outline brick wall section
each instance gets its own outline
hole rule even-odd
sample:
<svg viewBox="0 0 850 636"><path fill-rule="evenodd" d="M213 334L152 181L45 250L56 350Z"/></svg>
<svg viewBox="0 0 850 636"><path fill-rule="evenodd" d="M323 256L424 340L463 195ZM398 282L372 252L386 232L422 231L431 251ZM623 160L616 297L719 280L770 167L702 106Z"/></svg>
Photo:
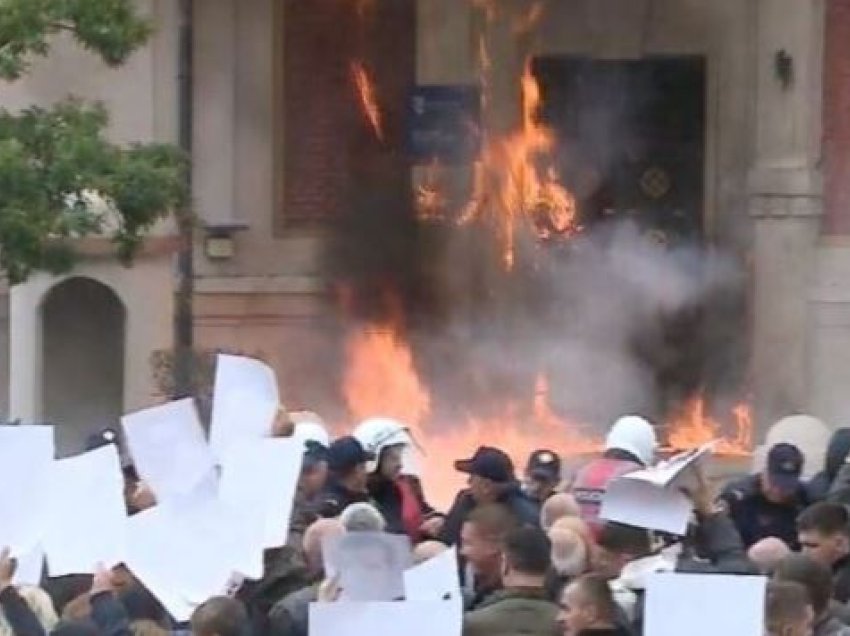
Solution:
<svg viewBox="0 0 850 636"><path fill-rule="evenodd" d="M827 0L825 31L823 123L825 195L824 233L830 235L850 235L850 0Z"/></svg>
<svg viewBox="0 0 850 636"><path fill-rule="evenodd" d="M405 141L404 113L408 91L415 77L415 0L382 0L371 3L366 19L358 17L358 3L348 0L285 0L284 19L284 137L283 141L284 207L278 213L278 231L287 223L324 221L342 216L363 183L359 175L384 171L388 167L401 175L405 167L398 155L403 152ZM386 132L386 143L378 143L361 111L350 75L350 65L353 59L363 60L374 76Z"/></svg>

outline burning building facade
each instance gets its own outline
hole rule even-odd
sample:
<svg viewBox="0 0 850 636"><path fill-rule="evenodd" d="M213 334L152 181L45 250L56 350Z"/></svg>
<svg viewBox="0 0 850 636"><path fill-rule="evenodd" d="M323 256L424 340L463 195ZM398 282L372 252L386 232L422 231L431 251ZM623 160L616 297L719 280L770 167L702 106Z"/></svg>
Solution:
<svg viewBox="0 0 850 636"><path fill-rule="evenodd" d="M195 330L198 349L236 351L265 358L277 368L288 407L314 409L341 429L371 415L397 417L411 426L428 463L441 464L485 441L502 445L520 458L540 445L578 454L595 450L615 415L639 411L659 424L665 444L677 448L719 437L727 454L747 454L765 426L787 413L808 412L837 425L850 414L841 371L850 357L848 312L850 255L843 238L850 226L850 81L842 65L850 52L850 2L840 0L204 0L195 6L194 197L200 224L196 249ZM69 421L71 446L91 427L163 397L153 365L170 346L173 286L167 225L151 238L135 269L127 270L93 255L68 279L37 277L9 293L10 416ZM152 44L121 71L97 70L84 54L64 50L3 98L11 103L54 99L73 91L111 104L117 138L174 139L175 14L170 2L149 3L160 29ZM81 354L93 356L90 373L74 364ZM57 76L88 79L78 86L54 82Z"/></svg>

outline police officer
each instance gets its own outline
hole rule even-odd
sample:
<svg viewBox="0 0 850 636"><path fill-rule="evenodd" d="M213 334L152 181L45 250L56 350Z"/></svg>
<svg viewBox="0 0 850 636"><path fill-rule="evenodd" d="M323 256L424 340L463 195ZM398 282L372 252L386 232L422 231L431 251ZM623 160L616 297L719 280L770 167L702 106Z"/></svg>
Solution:
<svg viewBox="0 0 850 636"><path fill-rule="evenodd" d="M318 511L320 517L338 517L349 504L360 502L369 502L367 462L374 461L374 456L365 450L359 441L354 436L344 436L334 441L327 450L327 462L329 473L328 484L322 496Z"/></svg>
<svg viewBox="0 0 850 636"><path fill-rule="evenodd" d="M769 450L764 471L729 484L722 491L721 500L737 528L746 548L767 537L781 538L793 551L799 549L796 525L797 517L809 503L805 487L801 480L804 461L804 456L796 446L786 443L778 443Z"/></svg>

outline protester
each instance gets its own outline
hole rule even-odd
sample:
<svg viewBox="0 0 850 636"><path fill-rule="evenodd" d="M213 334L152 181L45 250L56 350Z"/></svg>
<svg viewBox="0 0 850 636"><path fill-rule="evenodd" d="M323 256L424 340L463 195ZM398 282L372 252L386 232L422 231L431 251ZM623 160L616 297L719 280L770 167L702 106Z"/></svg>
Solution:
<svg viewBox="0 0 850 636"><path fill-rule="evenodd" d="M755 573L755 568L747 558L739 535L729 517L716 506L707 480L698 467L695 471L697 485L690 494L695 507L696 523L681 541L665 547L647 530L617 523L606 523L600 534L597 560L594 568L596 572L609 578L615 597L637 634L642 633L643 613L643 596L648 576L658 572L749 574Z"/></svg>
<svg viewBox="0 0 850 636"><path fill-rule="evenodd" d="M227 597L215 597L208 600L197 608L191 617L191 628L192 636L250 636L250 625L247 613L243 605L237 600Z"/></svg>
<svg viewBox="0 0 850 636"><path fill-rule="evenodd" d="M448 549L445 544L438 541L431 540L420 543L414 547L412 556L414 565L417 565L429 560L443 553Z"/></svg>
<svg viewBox="0 0 850 636"><path fill-rule="evenodd" d="M319 588L324 577L323 562L323 546L325 542L344 534L345 530L339 519L320 519L310 526L305 533L303 542L304 554L310 580L310 584L302 589L292 592L277 602L269 613L268 630L269 636L308 636L308 620L310 603L317 601Z"/></svg>
<svg viewBox="0 0 850 636"><path fill-rule="evenodd" d="M460 554L465 560L472 574L471 588L472 594L466 606L470 609L475 609L488 596L502 587L502 545L506 536L517 526L516 518L501 504L490 504L476 507L469 515L462 527Z"/></svg>
<svg viewBox="0 0 850 636"><path fill-rule="evenodd" d="M850 428L839 428L833 432L826 450L823 470L815 475L806 486L809 502L816 502L826 499L833 483L850 449Z"/></svg>
<svg viewBox="0 0 850 636"><path fill-rule="evenodd" d="M519 634L534 636L549 636L558 633L557 620L559 607L548 599L544 585L544 579L549 566L551 546L546 534L539 528L526 527L513 530L505 536L502 560L503 564L502 589L494 592L464 617L463 636L512 636Z"/></svg>
<svg viewBox="0 0 850 636"><path fill-rule="evenodd" d="M556 493L562 479L561 470L561 460L556 452L545 449L532 452L526 465L524 487L526 494L541 505Z"/></svg>
<svg viewBox="0 0 850 636"><path fill-rule="evenodd" d="M291 545L298 545L306 528L318 518L318 511L322 501L322 494L326 486L328 477L328 448L313 440L308 440L303 443L305 448L303 456L302 467L293 504L293 510L290 525Z"/></svg>
<svg viewBox="0 0 850 636"><path fill-rule="evenodd" d="M480 505L498 503L503 505L511 511L520 524L539 525L539 507L523 493L515 477L513 463L503 451L491 447L481 446L470 459L455 462L455 469L469 475L469 487L458 494L447 516L439 537L440 540L449 545L454 545L458 543L462 526L473 509Z"/></svg>
<svg viewBox="0 0 850 636"><path fill-rule="evenodd" d="M9 549L5 548L0 555L0 629L5 633L10 633L16 636L37 636L53 628L58 620L44 592L28 594L17 588L13 583L15 571L15 560L11 558Z"/></svg>
<svg viewBox="0 0 850 636"><path fill-rule="evenodd" d="M833 575L834 596L840 603L847 603L850 598L850 516L846 507L838 503L820 502L809 507L798 517L797 524L799 542L802 547L802 552L827 567Z"/></svg>
<svg viewBox="0 0 850 636"><path fill-rule="evenodd" d="M748 557L758 569L761 574L770 575L774 572L776 567L791 551L789 547L782 541L774 537L767 537L750 546L747 552Z"/></svg>
<svg viewBox="0 0 850 636"><path fill-rule="evenodd" d="M564 517L580 517L580 512L579 507L573 495L568 493L556 493L549 497L541 506L541 527L545 530L549 530L555 522Z"/></svg>
<svg viewBox="0 0 850 636"><path fill-rule="evenodd" d="M572 492L579 506L581 518L588 523L595 534L599 533L601 526L599 515L602 499L609 485L613 480L626 474L653 464L657 445L657 439L654 427L643 418L635 416L627 416L616 421L607 435L604 454L580 469L572 485Z"/></svg>
<svg viewBox="0 0 850 636"><path fill-rule="evenodd" d="M788 581L771 581L768 585L766 594L765 615L765 623L767 636L811 636L814 619L814 612L806 590L801 584Z"/></svg>
<svg viewBox="0 0 850 636"><path fill-rule="evenodd" d="M588 571L590 567L590 548L584 536L570 525L566 519L557 521L547 534L552 545L551 562L551 568L547 578L547 589L552 599L560 602L561 596L564 589L572 580Z"/></svg>
<svg viewBox="0 0 850 636"><path fill-rule="evenodd" d="M721 497L746 546L750 546L764 538L773 536L782 540L793 550L799 549L796 526L797 517L808 504L808 498L805 486L801 481L804 460L801 451L791 444L778 443L769 450L765 469L761 473L749 476L728 485L723 491Z"/></svg>
<svg viewBox="0 0 850 636"><path fill-rule="evenodd" d="M352 504L345 508L339 518L346 532L384 532L386 529L386 521L379 511L372 504L364 502Z"/></svg>
<svg viewBox="0 0 850 636"><path fill-rule="evenodd" d="M814 613L813 636L850 636L850 627L845 626L832 612L830 606L833 590L831 574L829 568L808 556L801 554L790 554L778 566L774 575L777 580L784 580L796 582L805 587Z"/></svg>
<svg viewBox="0 0 850 636"><path fill-rule="evenodd" d="M354 435L367 451L375 456L376 460L368 465L369 474L368 487L370 495L387 522L387 531L396 534L405 534L415 543L423 538L437 536L445 519L426 502L421 483L417 477L404 471L404 455L412 451L413 441L407 429L395 420L376 418L361 423L354 431Z"/></svg>
<svg viewBox="0 0 850 636"><path fill-rule="evenodd" d="M592 574L585 574L568 585L563 592L560 598L561 611L559 617L564 636L630 636L630 632L623 626L618 624L619 611L607 581L603 576Z"/></svg>
<svg viewBox="0 0 850 636"><path fill-rule="evenodd" d="M346 507L353 503L364 502L369 502L367 462L372 460L373 456L365 450L357 439L352 436L344 436L331 443L327 454L329 473L328 485L323 493L318 512L319 516L326 517L338 517Z"/></svg>

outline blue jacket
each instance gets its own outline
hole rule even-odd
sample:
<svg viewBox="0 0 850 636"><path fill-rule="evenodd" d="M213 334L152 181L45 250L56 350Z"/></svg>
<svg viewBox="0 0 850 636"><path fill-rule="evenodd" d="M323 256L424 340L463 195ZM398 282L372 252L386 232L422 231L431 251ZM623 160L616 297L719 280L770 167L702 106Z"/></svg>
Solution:
<svg viewBox="0 0 850 636"><path fill-rule="evenodd" d="M478 505L469 490L463 490L457 496L451 508L447 514L439 540L448 545L457 545L460 540L461 529L470 512ZM540 526L540 511L539 504L527 496L521 489L519 483L514 483L502 497L499 502L511 510L520 524L527 525Z"/></svg>
<svg viewBox="0 0 850 636"><path fill-rule="evenodd" d="M799 550L796 526L797 517L810 503L805 487L801 484L793 500L784 504L771 503L762 492L759 475L752 475L726 485L720 497L728 509L729 515L740 534L746 548L766 537L776 537L782 540L793 550Z"/></svg>

